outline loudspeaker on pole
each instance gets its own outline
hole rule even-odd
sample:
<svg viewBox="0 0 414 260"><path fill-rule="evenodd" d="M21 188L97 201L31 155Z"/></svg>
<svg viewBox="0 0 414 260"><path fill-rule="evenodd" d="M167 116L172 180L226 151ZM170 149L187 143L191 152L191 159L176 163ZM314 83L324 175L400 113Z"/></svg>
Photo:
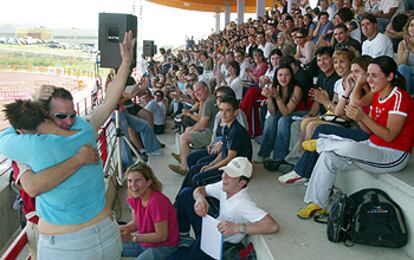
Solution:
<svg viewBox="0 0 414 260"><path fill-rule="evenodd" d="M133 15L129 14L109 13L99 13L99 23L98 46L100 53L100 67L113 68L117 69L121 63L121 59L119 47L119 42L123 42L124 33L131 30L135 38L137 37L137 17ZM136 59L137 47L135 44L134 50L133 67L137 66L136 65Z"/></svg>
<svg viewBox="0 0 414 260"><path fill-rule="evenodd" d="M157 48L155 44L154 46L154 41L152 40L144 40L143 43L143 56L146 57L151 57L155 55L157 51Z"/></svg>

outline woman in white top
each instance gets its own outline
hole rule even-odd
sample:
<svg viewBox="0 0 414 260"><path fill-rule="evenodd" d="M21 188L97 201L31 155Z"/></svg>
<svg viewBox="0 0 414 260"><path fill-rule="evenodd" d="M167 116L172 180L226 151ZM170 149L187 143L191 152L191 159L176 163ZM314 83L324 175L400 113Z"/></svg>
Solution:
<svg viewBox="0 0 414 260"><path fill-rule="evenodd" d="M228 73L229 71L230 77L226 80L227 82L229 87L235 92L236 98L239 102L242 99L243 95L243 90L242 81L239 76L240 74L240 67L237 61L232 61L228 63L227 67Z"/></svg>
<svg viewBox="0 0 414 260"><path fill-rule="evenodd" d="M302 28L297 32L296 41L297 47L297 51L295 57L296 59L300 60L303 65L308 65L311 61L314 56L315 50L315 45L311 39L309 39L308 34L308 30L303 28Z"/></svg>

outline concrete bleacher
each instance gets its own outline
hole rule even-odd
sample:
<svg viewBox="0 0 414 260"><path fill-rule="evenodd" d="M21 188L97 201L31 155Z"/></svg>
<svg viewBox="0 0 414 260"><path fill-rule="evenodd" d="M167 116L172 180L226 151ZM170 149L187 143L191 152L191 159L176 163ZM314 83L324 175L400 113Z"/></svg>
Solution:
<svg viewBox="0 0 414 260"><path fill-rule="evenodd" d="M296 217L297 210L304 206L303 199L306 187L304 185L288 186L280 184L277 179L281 174L274 172L270 172L264 169L261 164L254 164L254 176L249 185L249 192L254 201L276 219L280 226L280 232L270 235L255 235L248 238L255 246L259 260L286 259L326 259L332 257L339 259L414 259L413 249L414 251L413 241L410 235L408 245L401 249L380 248L361 245L356 245L347 248L343 243L333 243L328 241L326 234L326 225L319 224L311 220L301 220ZM409 167L402 172L394 175L385 174L378 176L358 171L347 174L340 174L337 184L344 192L352 192L360 188L373 187L381 188L400 204L403 209L410 232L412 235L414 224L414 189L410 184L414 183L414 176L412 176L414 165L413 159ZM168 146L164 150L165 154L161 156L150 157L149 162L164 186L164 193L173 201L183 177L168 170L168 164L177 162L168 155L175 150L174 136L170 134L160 135L160 140ZM255 150L257 150L257 146L253 141Z"/></svg>

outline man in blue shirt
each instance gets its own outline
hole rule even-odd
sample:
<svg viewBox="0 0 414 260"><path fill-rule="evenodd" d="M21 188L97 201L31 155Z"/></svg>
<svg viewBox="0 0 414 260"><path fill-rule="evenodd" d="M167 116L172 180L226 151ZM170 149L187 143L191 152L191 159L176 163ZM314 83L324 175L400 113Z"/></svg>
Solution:
<svg viewBox="0 0 414 260"><path fill-rule="evenodd" d="M233 97L224 97L220 103L221 123L223 127L222 148L220 152L213 161L207 163L203 163L192 166L185 178L183 182L180 190L186 187L196 187L210 183L214 183L220 180L222 171L218 169L226 165L235 157L245 157L251 160L252 156L252 143L247 131L236 119L238 106L237 100Z"/></svg>

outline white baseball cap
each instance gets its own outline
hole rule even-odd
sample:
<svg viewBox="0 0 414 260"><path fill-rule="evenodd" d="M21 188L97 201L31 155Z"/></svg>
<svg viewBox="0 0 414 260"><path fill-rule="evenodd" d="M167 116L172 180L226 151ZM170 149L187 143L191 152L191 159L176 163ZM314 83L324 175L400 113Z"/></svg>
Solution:
<svg viewBox="0 0 414 260"><path fill-rule="evenodd" d="M219 169L219 170L223 170L228 176L233 177L237 177L244 176L248 178L251 178L252 174L252 165L249 160L245 157L237 157L233 159L227 164L227 165L220 168Z"/></svg>

